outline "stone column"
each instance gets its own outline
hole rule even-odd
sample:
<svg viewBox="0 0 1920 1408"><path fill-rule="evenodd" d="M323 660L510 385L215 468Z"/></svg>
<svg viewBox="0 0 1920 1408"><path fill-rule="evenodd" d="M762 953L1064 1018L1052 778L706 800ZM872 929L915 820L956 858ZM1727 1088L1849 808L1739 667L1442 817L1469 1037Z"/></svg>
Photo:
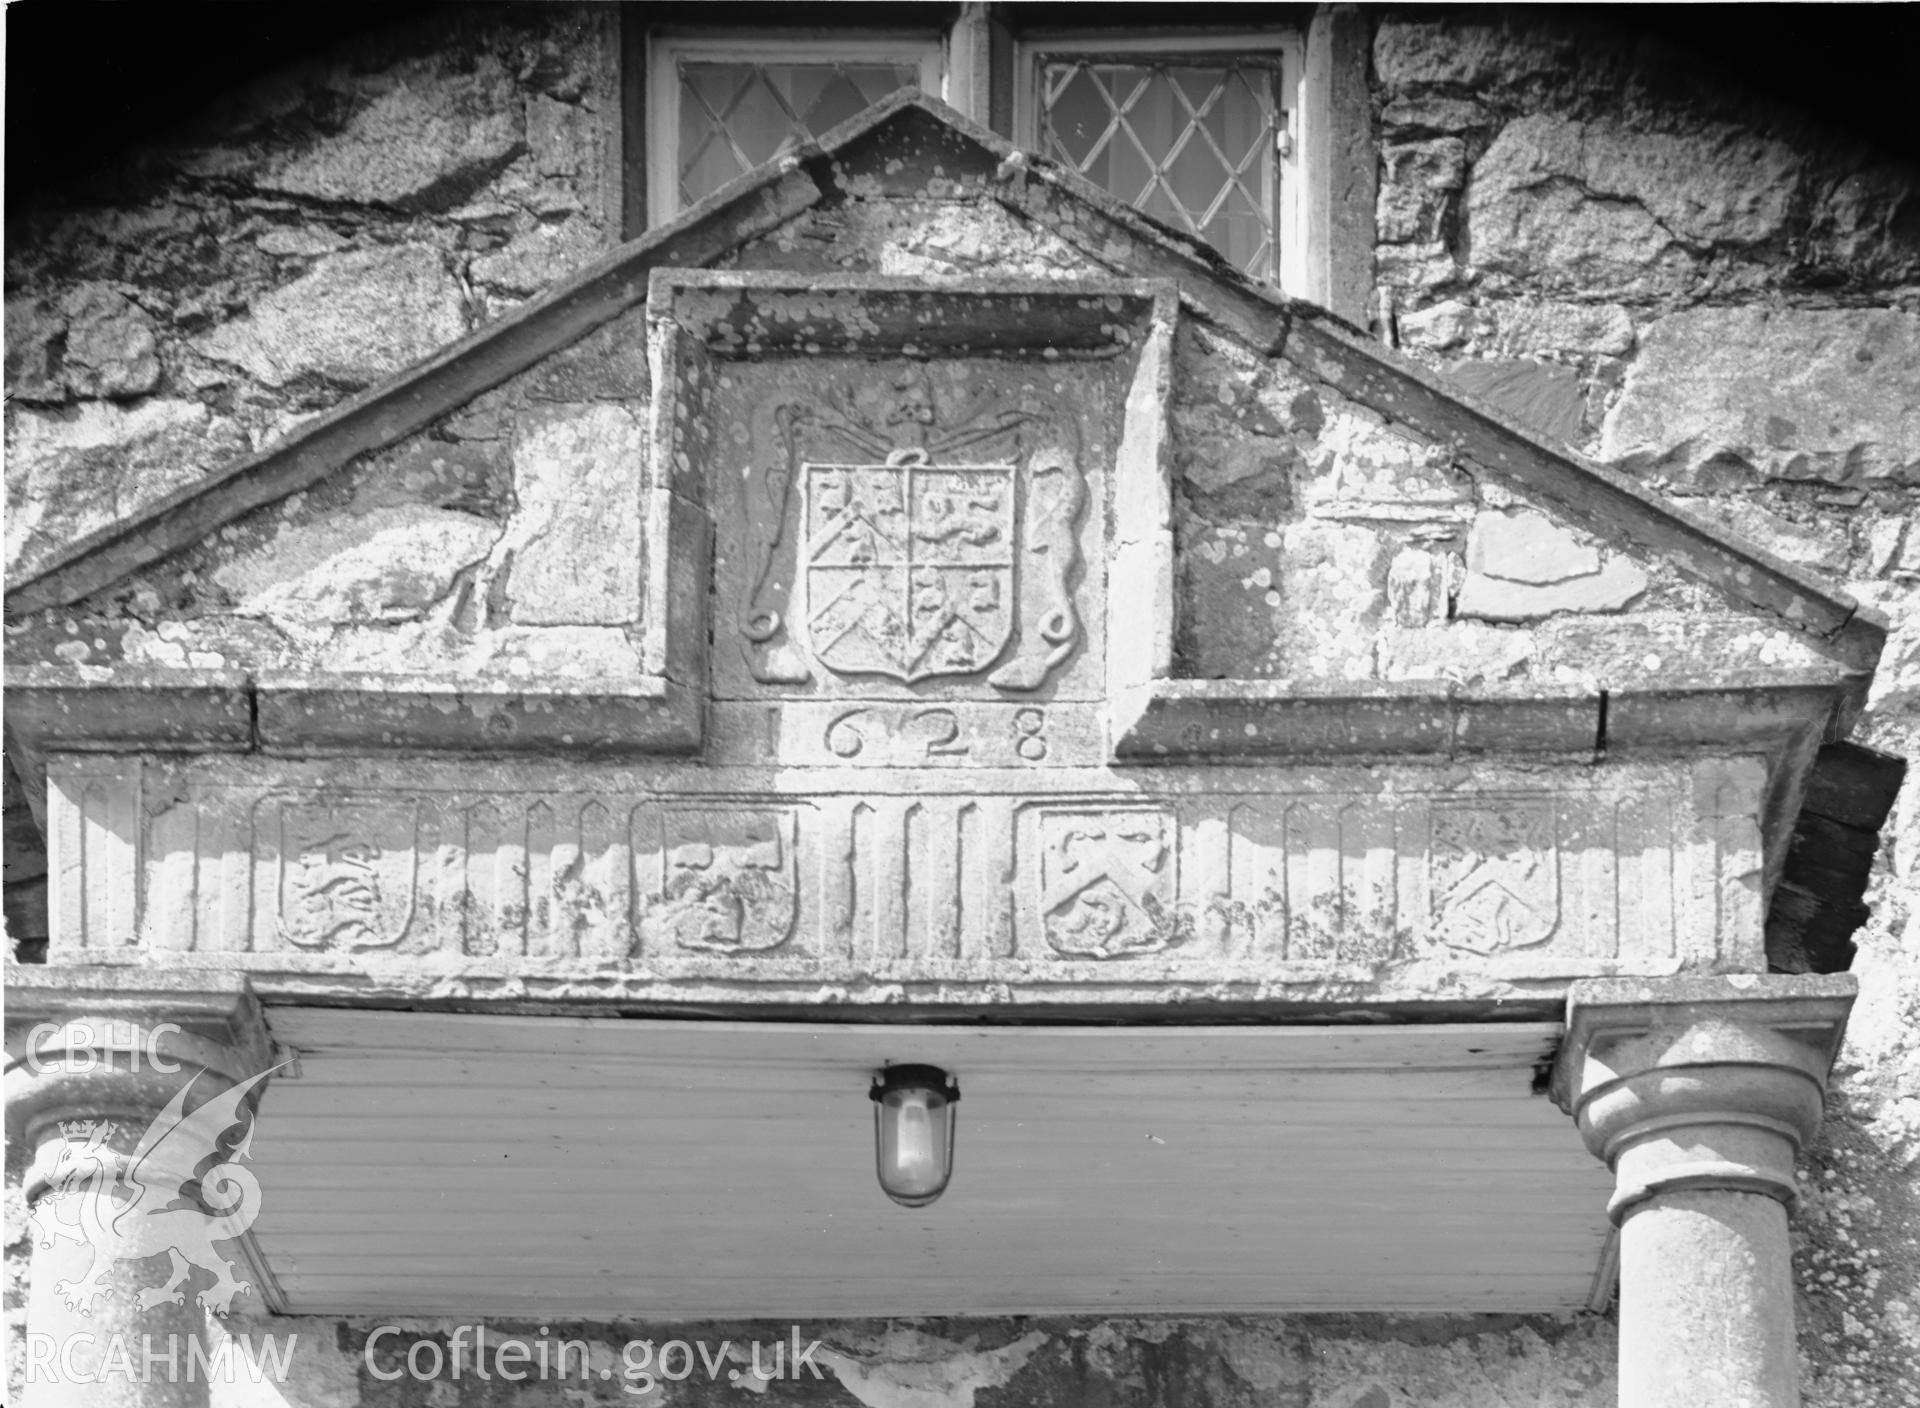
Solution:
<svg viewBox="0 0 1920 1408"><path fill-rule="evenodd" d="M1567 1038L1554 1070L1553 1096L1575 1119L1589 1149L1617 1175L1609 1212L1619 1231L1620 1404L1625 1408L1794 1408L1799 1398L1788 1218L1795 1196L1795 1157L1820 1123L1826 1082L1856 989L1849 975L1582 981L1569 994Z"/></svg>
<svg viewBox="0 0 1920 1408"><path fill-rule="evenodd" d="M199 1298L222 1295L221 1269L248 1283L256 1308L263 1294L241 1227L257 1204L243 1161L233 1155L272 1062L264 1024L242 980L96 969L9 967L5 1086L7 1133L15 1147L34 1150L23 1188L31 1223L24 1408L202 1408L209 1402L207 1313ZM197 1177L205 1203L236 1215L225 1223L194 1209L169 1223L145 1220ZM209 1112L157 1144L147 1136L184 1091L177 1113ZM140 1170L152 1191L135 1206L125 1176L144 1138L150 1147ZM221 1119L230 1105L238 1118L218 1131L197 1127Z"/></svg>

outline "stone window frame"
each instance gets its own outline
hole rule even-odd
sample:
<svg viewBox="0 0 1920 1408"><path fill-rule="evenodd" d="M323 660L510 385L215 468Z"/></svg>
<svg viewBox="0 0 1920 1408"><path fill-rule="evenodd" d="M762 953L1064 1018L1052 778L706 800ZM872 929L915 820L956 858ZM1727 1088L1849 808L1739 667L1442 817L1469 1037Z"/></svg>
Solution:
<svg viewBox="0 0 1920 1408"><path fill-rule="evenodd" d="M786 29L737 23L717 4L712 22L697 27L654 23L644 6L623 6L620 18L621 130L614 144L622 151L621 238L634 239L671 217L650 196L655 150L666 150L649 119L655 48L696 39L738 54L764 48L771 35L789 57L798 42L825 56L848 38L913 36L939 50L942 77L930 93L972 120L1010 139L1015 135L1016 46L1045 34L1070 34L1105 48L1129 36L1150 36L1154 42L1218 42L1222 33L1254 34L1262 44L1296 43L1300 56L1293 160L1297 166L1292 224L1283 231L1281 292L1321 305L1355 325L1366 326L1372 301L1378 154L1367 74L1371 58L1371 20L1356 3L1276 6L1261 12L1267 24L1224 29L1180 22L1184 11L1156 5L1129 7L1126 27L1061 28L1057 8L1045 29L1020 27L1021 7L967 3L936 24L904 22L866 27L856 19L867 7L845 7L848 22Z"/></svg>

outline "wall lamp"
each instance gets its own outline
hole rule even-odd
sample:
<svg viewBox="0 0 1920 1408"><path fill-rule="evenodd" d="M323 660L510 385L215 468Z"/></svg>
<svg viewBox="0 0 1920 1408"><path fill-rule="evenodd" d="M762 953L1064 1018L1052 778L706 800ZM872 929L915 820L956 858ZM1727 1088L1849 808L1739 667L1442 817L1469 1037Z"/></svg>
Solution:
<svg viewBox="0 0 1920 1408"><path fill-rule="evenodd" d="M893 1201L907 1207L924 1207L940 1197L951 1178L959 1087L954 1077L936 1066L911 1064L887 1067L874 1075L869 1094L875 1105L876 1164L880 1185Z"/></svg>

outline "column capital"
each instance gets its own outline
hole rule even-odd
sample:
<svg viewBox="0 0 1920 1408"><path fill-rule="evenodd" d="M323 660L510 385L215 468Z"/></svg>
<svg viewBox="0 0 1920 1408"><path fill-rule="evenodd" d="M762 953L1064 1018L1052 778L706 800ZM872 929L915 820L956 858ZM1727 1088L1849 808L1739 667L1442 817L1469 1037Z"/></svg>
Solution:
<svg viewBox="0 0 1920 1408"><path fill-rule="evenodd" d="M186 1085L194 1082L198 1101L272 1068L274 1052L261 1009L243 975L88 965L7 965L7 970L5 1113L8 1139L36 1148L56 1136L60 1122L77 1119L106 1120L142 1128ZM28 1177L30 1200L40 1189L45 1173L38 1158Z"/></svg>
<svg viewBox="0 0 1920 1408"><path fill-rule="evenodd" d="M1656 1194L1683 1188L1761 1193L1790 1205L1795 1197L1794 1158L1820 1124L1825 1088L1858 986L1850 974L1830 975L1733 975L1663 979L1610 979L1575 982L1568 995L1566 1037L1554 1067L1550 1090L1557 1104L1574 1118L1590 1151L1615 1171L1617 1183L1608 1210L1616 1223Z"/></svg>

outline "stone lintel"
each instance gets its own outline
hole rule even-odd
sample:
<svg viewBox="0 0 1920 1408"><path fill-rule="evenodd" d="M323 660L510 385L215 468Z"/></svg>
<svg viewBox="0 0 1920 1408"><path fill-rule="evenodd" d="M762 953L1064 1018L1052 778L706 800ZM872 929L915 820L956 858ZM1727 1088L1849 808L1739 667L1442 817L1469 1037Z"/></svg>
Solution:
<svg viewBox="0 0 1920 1408"><path fill-rule="evenodd" d="M1566 1041L1555 1064L1550 1090L1556 1102L1576 1119L1588 1149L1614 1169L1618 1182L1609 1210L1616 1222L1661 1193L1695 1190L1758 1193L1792 1204L1794 1158L1819 1125L1825 1087L1858 986L1851 974L1583 980L1570 985Z"/></svg>

